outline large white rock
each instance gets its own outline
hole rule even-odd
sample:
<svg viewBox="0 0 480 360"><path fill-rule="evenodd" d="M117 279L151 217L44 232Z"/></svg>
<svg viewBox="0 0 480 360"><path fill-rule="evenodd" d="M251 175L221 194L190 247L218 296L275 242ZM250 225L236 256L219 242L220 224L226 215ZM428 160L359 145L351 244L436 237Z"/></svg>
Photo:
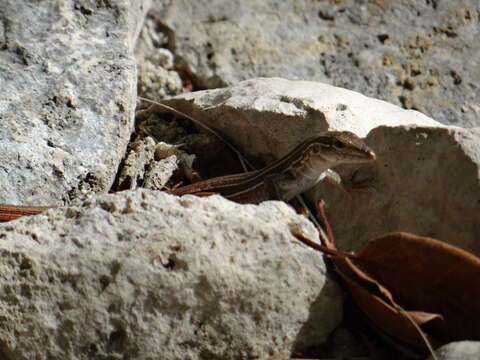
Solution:
<svg viewBox="0 0 480 360"><path fill-rule="evenodd" d="M341 318L342 297L337 285L327 277L322 255L300 244L289 232L296 228L314 239L317 234L311 223L281 202L267 202L259 206L235 204L218 196L200 199L192 196L180 198L160 192L143 190L96 197L77 206L66 209L53 209L43 214L0 225L1 282L0 335L2 351L11 358L34 359L64 359L68 358L203 359L209 358L238 359L260 358L276 354L284 356L323 342Z"/></svg>
<svg viewBox="0 0 480 360"><path fill-rule="evenodd" d="M207 123L241 149L244 153L265 159L282 156L304 139L327 130L350 130L362 137L366 136L371 129L381 125L391 126L413 124L429 126L442 126L437 122L417 111L405 110L386 102L368 97L356 92L317 82L301 81L294 81L278 78L258 78L244 81L227 88L194 92L180 95L164 102L169 105Z"/></svg>

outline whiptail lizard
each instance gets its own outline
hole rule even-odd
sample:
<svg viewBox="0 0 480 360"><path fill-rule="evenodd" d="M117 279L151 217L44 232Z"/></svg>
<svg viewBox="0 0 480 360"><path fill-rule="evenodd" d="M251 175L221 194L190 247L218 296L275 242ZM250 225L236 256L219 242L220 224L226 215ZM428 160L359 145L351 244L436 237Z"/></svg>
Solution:
<svg viewBox="0 0 480 360"><path fill-rule="evenodd" d="M218 177L202 181L173 190L172 194L178 195L208 193L217 193L231 200L241 203L252 203L256 204L268 200L278 200L289 201L297 195L310 188L327 176L329 169L343 163L361 163L375 160L375 154L364 142L353 133L345 131L331 131L308 139L301 143L285 156L262 169L249 172ZM0 221L9 221L23 216L37 214L53 207L45 207L6 205L0 205Z"/></svg>

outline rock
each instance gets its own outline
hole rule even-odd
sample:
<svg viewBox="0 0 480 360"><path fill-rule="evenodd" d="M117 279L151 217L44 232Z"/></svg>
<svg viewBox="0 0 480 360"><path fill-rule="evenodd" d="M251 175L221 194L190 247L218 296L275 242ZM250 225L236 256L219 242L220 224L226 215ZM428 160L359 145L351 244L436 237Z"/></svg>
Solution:
<svg viewBox="0 0 480 360"><path fill-rule="evenodd" d="M339 188L325 182L319 185L310 195L315 199L324 198L327 204L327 215L331 221L337 242L342 250L358 250L368 241L382 234L393 231L403 231L439 239L469 251L480 257L480 245L478 238L480 219L480 170L480 129L464 129L453 127L440 127L406 126L390 127L382 126L371 131L365 140L377 153L377 161L361 168L341 167L335 168L347 182L351 180L361 183L366 180L366 188L349 194Z"/></svg>
<svg viewBox="0 0 480 360"><path fill-rule="evenodd" d="M136 72L133 51L135 40L151 1L112 0L107 2L46 0L32 3L7 0L0 5L0 43L3 50L0 55L0 81L2 88L0 99L0 160L2 167L0 174L0 202L20 204L59 204L85 191L105 191L110 188L127 145L133 127L136 87Z"/></svg>
<svg viewBox="0 0 480 360"><path fill-rule="evenodd" d="M143 186L148 189L155 190L164 190L167 183L177 169L178 159L176 155L172 155L164 159L157 161L153 161L148 165L150 166L149 170L145 175Z"/></svg>
<svg viewBox="0 0 480 360"><path fill-rule="evenodd" d="M138 66L138 95L149 100L160 101L165 97L177 95L184 92L183 84L179 74L174 68L174 54L163 46L166 46L167 38L158 28L157 24L151 17L147 17L141 31L135 48L135 52ZM141 101L141 107L147 107L151 103ZM159 1L157 1L157 8L159 5ZM160 3L165 2L161 0Z"/></svg>
<svg viewBox="0 0 480 360"><path fill-rule="evenodd" d="M170 71L166 70L162 67L148 61L139 62L138 95L149 100L159 101L165 97L179 94L183 92L183 87L181 79L178 73L174 71ZM148 102L147 105L151 105Z"/></svg>
<svg viewBox="0 0 480 360"><path fill-rule="evenodd" d="M438 360L476 360L479 358L480 350L480 342L470 341L461 341L459 342L454 342L443 346L435 350L436 355ZM433 360L433 357L429 356L428 360Z"/></svg>
<svg viewBox="0 0 480 360"><path fill-rule="evenodd" d="M179 359L249 359L277 355L286 356L310 346L321 344L341 320L342 296L337 285L326 276L322 255L300 244L289 232L296 228L314 239L317 234L311 223L281 202L266 202L259 206L239 205L216 196L201 199L190 195L180 198L160 192L140 190L97 196L74 207L53 209L36 216L23 218L0 226L2 268L0 340L3 344L2 351L8 358L39 359L92 358Z"/></svg>
<svg viewBox="0 0 480 360"><path fill-rule="evenodd" d="M432 126L439 126L440 124L418 112L405 110L391 104L364 96L355 92L320 83L301 81L293 81L277 78L261 78L244 81L234 86L222 89L208 90L184 94L165 101L166 104L207 123L219 132L245 153L253 157L268 160L282 156L304 139L327 130L350 130L363 137L367 135L370 130L379 125L386 125L390 126L412 124Z"/></svg>
<svg viewBox="0 0 480 360"><path fill-rule="evenodd" d="M147 135L146 137L133 141L129 146L121 171L118 177L118 188L122 190L133 190L143 183L147 169L150 164L155 162L154 156L156 145L155 139Z"/></svg>
<svg viewBox="0 0 480 360"><path fill-rule="evenodd" d="M199 88L212 88L235 84L239 81L255 77L283 77L291 79L319 81L346 88L399 105L405 108L418 110L443 123L469 127L480 126L480 85L479 31L480 10L478 0L442 1L352 1L260 0L231 1L219 0L177 0L169 3L157 2L150 13L157 22L156 29L163 29L168 39L167 45L177 56L177 66L185 68Z"/></svg>

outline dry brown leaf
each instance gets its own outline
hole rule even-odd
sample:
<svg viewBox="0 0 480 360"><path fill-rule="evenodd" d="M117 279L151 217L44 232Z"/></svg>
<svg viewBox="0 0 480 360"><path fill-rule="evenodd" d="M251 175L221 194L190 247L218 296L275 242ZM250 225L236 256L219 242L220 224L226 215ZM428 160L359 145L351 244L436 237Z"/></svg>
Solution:
<svg viewBox="0 0 480 360"><path fill-rule="evenodd" d="M365 261L356 264L364 270L393 293L397 302L407 309L441 314L445 320L439 322L434 322L428 326L428 331L436 338L445 343L460 340L480 340L480 259L474 255L458 248L435 239L417 236L406 233L391 233L369 242L366 246L357 256Z"/></svg>
<svg viewBox="0 0 480 360"><path fill-rule="evenodd" d="M342 279L345 287L360 308L370 319L376 326L388 334L415 349L422 351L427 349L425 342L418 330L412 323L411 317L420 325L432 320L441 318L440 314L426 314L420 318L417 313L413 314L407 314L403 311L401 306L395 302L392 295L389 290L357 266L355 262L364 262L356 255L346 257L346 253L341 253L335 254L334 244L330 244L327 248L327 252L335 266L335 269ZM302 234L294 233L297 238L308 245L321 251L325 251L324 247L306 238Z"/></svg>

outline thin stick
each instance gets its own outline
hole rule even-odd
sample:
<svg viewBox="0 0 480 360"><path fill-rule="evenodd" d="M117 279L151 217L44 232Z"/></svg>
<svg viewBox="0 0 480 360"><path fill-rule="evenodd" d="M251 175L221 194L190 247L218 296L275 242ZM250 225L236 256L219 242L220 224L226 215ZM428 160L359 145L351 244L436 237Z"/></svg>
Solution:
<svg viewBox="0 0 480 360"><path fill-rule="evenodd" d="M327 235L320 224L317 220L313 213L311 211L306 204L302 196L297 194L296 198L304 209L308 212L308 217L313 223L317 228L317 229L319 231L320 241L325 244L325 240Z"/></svg>
<svg viewBox="0 0 480 360"><path fill-rule="evenodd" d="M327 242L324 243L324 245L329 246L335 246L335 242L332 229L330 224L328 220L327 219L325 212L325 202L322 198L318 203L316 207L317 211L317 215L320 220L321 220L323 224L323 228L325 229Z"/></svg>
<svg viewBox="0 0 480 360"><path fill-rule="evenodd" d="M306 245L313 248L313 249L318 250L328 255L335 256L345 257L357 260L361 260L363 259L359 259L357 255L349 253L339 250L330 248L324 245L318 243L304 236L303 234L293 231L292 234L294 236L300 241Z"/></svg>

